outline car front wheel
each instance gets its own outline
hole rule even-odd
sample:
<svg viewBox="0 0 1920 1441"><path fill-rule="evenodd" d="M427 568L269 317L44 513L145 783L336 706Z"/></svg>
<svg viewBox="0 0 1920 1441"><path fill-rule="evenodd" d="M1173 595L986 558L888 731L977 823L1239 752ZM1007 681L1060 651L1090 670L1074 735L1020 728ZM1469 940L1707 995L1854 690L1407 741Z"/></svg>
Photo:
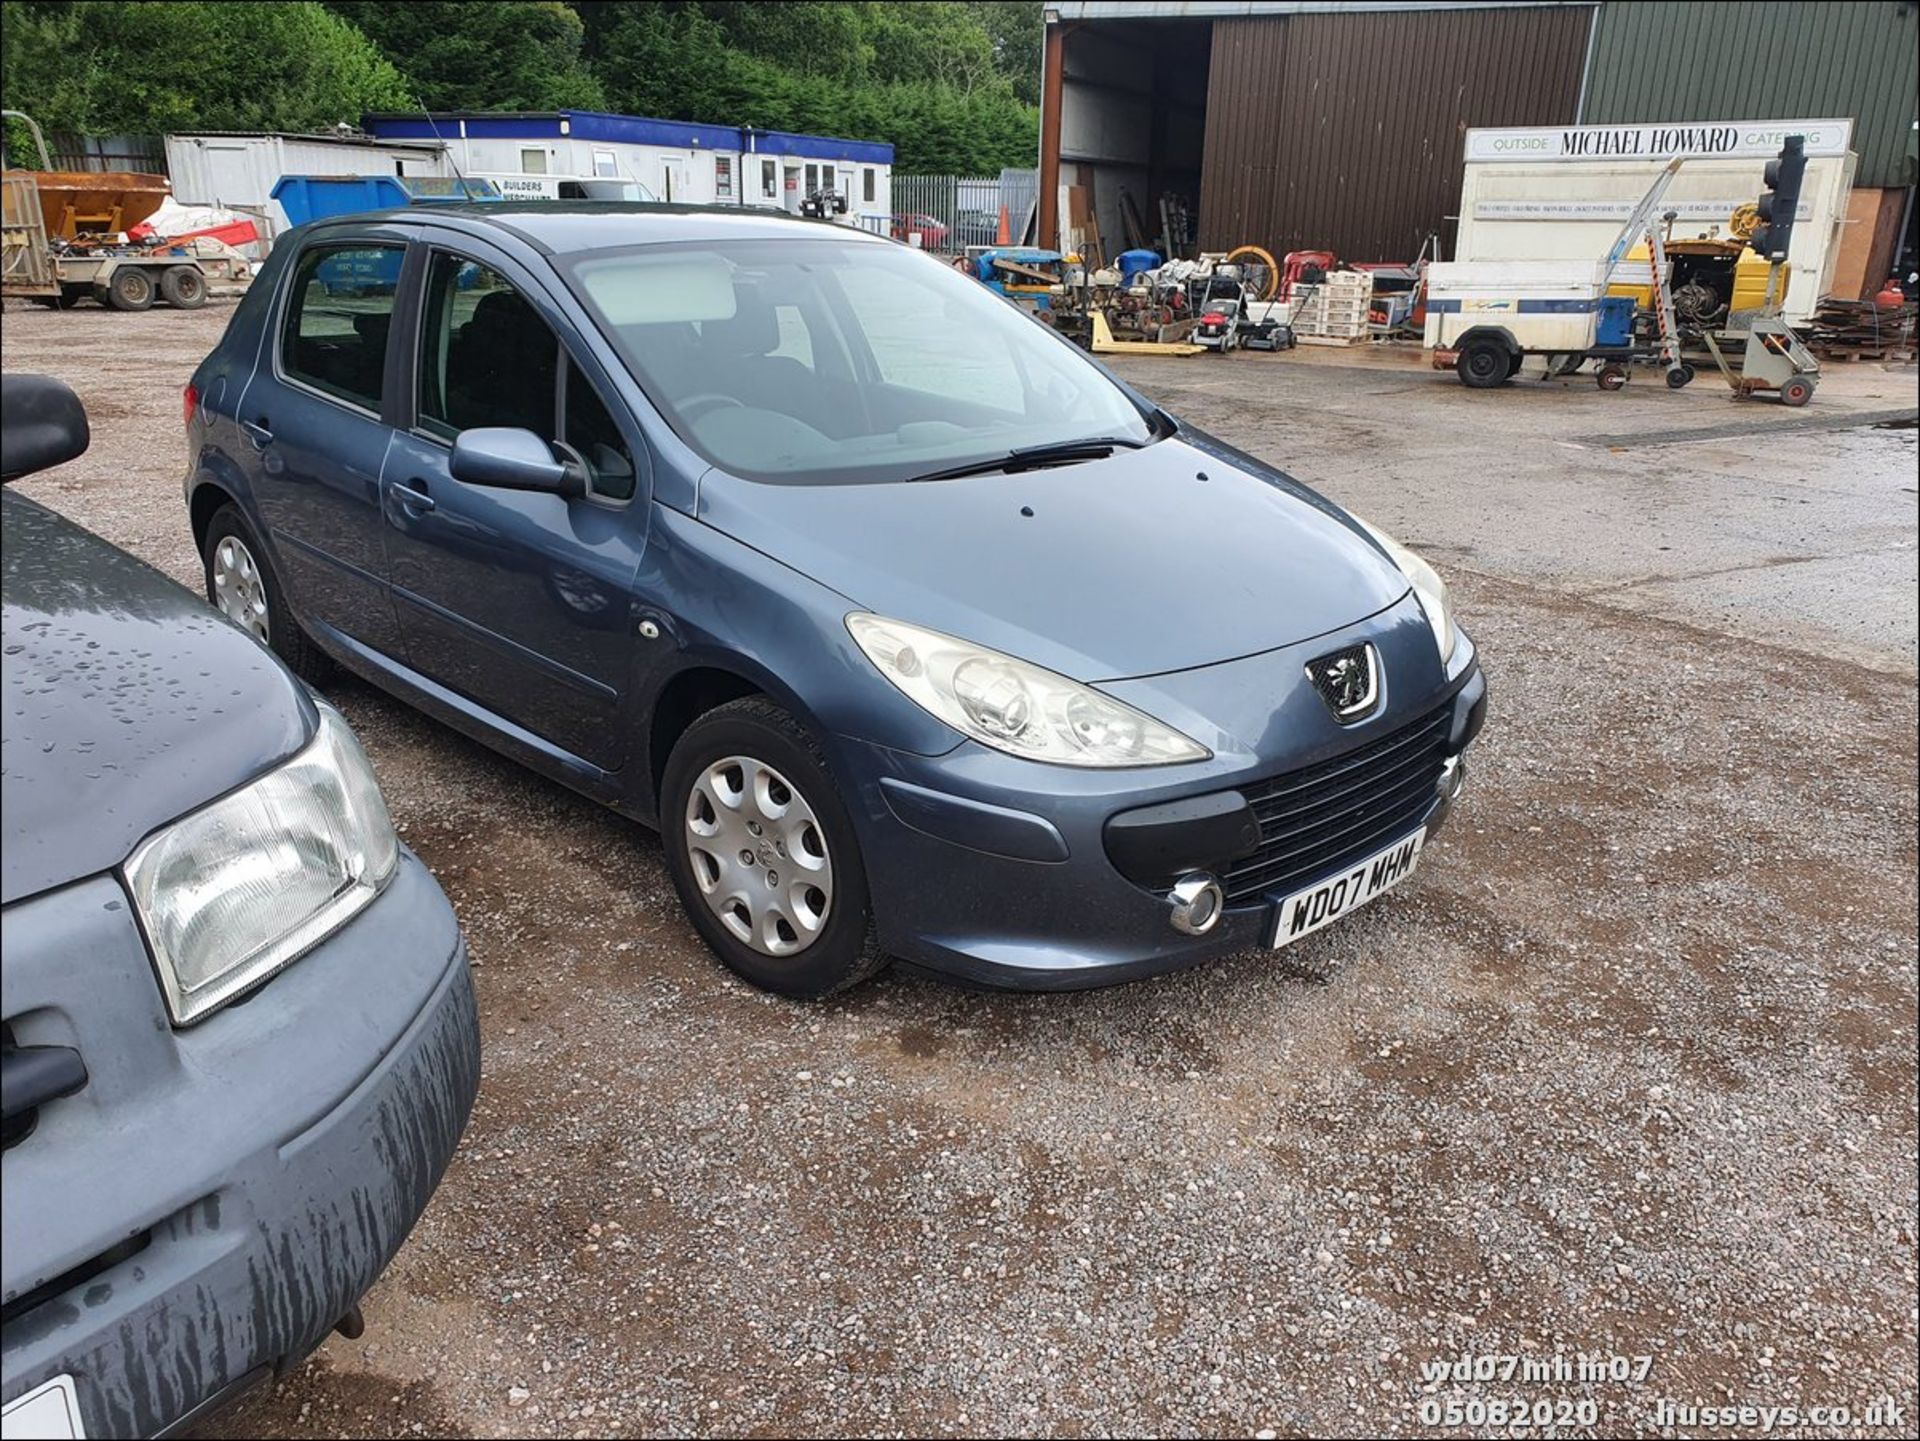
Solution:
<svg viewBox="0 0 1920 1441"><path fill-rule="evenodd" d="M799 999L821 998L864 981L886 965L874 935L867 883L853 827L813 735L785 709L760 696L730 702L701 716L683 733L668 759L661 792L660 823L668 866L684 908L702 937L728 967L757 987Z"/></svg>

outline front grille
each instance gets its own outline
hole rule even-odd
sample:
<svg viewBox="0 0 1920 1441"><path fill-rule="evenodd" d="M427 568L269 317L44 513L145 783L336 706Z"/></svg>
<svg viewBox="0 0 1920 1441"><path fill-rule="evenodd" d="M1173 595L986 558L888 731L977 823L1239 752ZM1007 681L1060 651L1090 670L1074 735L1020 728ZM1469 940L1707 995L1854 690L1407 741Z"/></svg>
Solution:
<svg viewBox="0 0 1920 1441"><path fill-rule="evenodd" d="M1230 902L1242 902L1267 892L1288 892L1325 873L1385 847L1392 839L1409 831L1434 800L1454 712L1450 703L1408 726L1356 750L1306 768L1241 788L1260 822L1261 842L1258 851L1236 862L1222 879Z"/></svg>

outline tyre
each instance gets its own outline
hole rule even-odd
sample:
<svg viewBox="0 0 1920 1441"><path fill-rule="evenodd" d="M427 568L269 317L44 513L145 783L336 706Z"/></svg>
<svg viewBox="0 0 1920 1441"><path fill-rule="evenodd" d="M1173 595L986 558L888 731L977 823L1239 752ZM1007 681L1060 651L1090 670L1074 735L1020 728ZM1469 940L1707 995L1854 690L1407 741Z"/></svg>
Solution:
<svg viewBox="0 0 1920 1441"><path fill-rule="evenodd" d="M1461 350L1456 363L1456 370L1462 382L1470 388L1482 389L1499 387L1507 383L1517 362L1517 356L1504 344L1491 340L1479 340L1469 344Z"/></svg>
<svg viewBox="0 0 1920 1441"><path fill-rule="evenodd" d="M1814 382L1804 377L1795 376L1783 383L1779 392L1781 401L1784 405L1795 408L1803 406L1812 398L1815 390Z"/></svg>
<svg viewBox="0 0 1920 1441"><path fill-rule="evenodd" d="M789 712L764 697L746 697L711 710L695 720L675 745L666 765L660 799L660 827L670 875L691 922L725 965L757 987L798 999L817 999L856 985L885 967L872 924L869 892L854 830L817 741Z"/></svg>
<svg viewBox="0 0 1920 1441"><path fill-rule="evenodd" d="M305 636L289 609L274 565L238 507L230 502L216 511L209 524L202 558L207 598L215 607L277 655L302 679L317 685L332 675L332 663Z"/></svg>
<svg viewBox="0 0 1920 1441"><path fill-rule="evenodd" d="M1603 391L1613 392L1618 391L1626 385L1628 380L1628 373L1624 367L1612 365L1601 367L1596 376L1596 382Z"/></svg>
<svg viewBox="0 0 1920 1441"><path fill-rule="evenodd" d="M1509 353L1507 367L1507 379L1511 380L1518 374L1521 368L1523 357L1518 351Z"/></svg>
<svg viewBox="0 0 1920 1441"><path fill-rule="evenodd" d="M107 301L115 309L132 312L143 311L151 307L155 298L156 288L151 274L141 266L123 265L114 271L107 284Z"/></svg>
<svg viewBox="0 0 1920 1441"><path fill-rule="evenodd" d="M1678 390L1689 384L1695 378L1695 369L1689 364L1682 363L1678 367L1668 370L1666 374L1666 383L1670 389Z"/></svg>
<svg viewBox="0 0 1920 1441"><path fill-rule="evenodd" d="M194 310L204 305L208 297L208 288L204 274L195 266L181 265L168 268L162 272L159 283L160 294L169 305L182 310Z"/></svg>

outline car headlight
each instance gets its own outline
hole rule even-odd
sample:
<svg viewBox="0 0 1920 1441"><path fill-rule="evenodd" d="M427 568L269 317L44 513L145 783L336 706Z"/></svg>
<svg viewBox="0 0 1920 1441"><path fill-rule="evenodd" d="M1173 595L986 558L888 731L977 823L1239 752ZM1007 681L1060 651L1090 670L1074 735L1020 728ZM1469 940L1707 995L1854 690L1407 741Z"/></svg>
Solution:
<svg viewBox="0 0 1920 1441"><path fill-rule="evenodd" d="M169 825L141 843L124 867L128 889L150 945L173 1022L188 1025L292 962L374 899L394 872L399 846L382 794L361 748L338 711L322 703L317 736L296 756L228 796Z"/></svg>
<svg viewBox="0 0 1920 1441"><path fill-rule="evenodd" d="M1348 512L1386 552L1411 583L1437 641L1443 665L1451 661L1457 638L1451 617L1448 591L1445 583L1424 559L1363 518Z"/></svg>
<svg viewBox="0 0 1920 1441"><path fill-rule="evenodd" d="M935 631L863 613L853 613L846 622L852 637L885 678L916 704L974 740L1007 753L1043 762L1090 767L1156 766L1208 759L1212 753L1191 739L1135 709L1049 670Z"/></svg>

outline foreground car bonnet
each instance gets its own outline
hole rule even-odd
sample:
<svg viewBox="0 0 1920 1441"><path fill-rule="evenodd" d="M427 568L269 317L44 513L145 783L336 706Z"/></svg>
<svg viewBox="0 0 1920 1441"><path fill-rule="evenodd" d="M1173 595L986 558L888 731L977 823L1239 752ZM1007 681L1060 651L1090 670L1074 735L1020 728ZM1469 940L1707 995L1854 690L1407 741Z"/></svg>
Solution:
<svg viewBox="0 0 1920 1441"><path fill-rule="evenodd" d="M1087 681L1155 674L1258 653L1338 629L1395 603L1409 588L1397 569L1354 531L1313 502L1227 459L1174 438L1094 462L1026 472L911 484L791 485L748 482L715 470L701 478L699 518L843 594L862 608L950 633Z"/></svg>
<svg viewBox="0 0 1920 1441"><path fill-rule="evenodd" d="M152 568L20 494L0 494L0 529L4 535L4 725L0 749L0 901L7 903L112 867L153 829L217 797L296 751L310 739L316 723L311 701L276 660L202 601Z"/></svg>

